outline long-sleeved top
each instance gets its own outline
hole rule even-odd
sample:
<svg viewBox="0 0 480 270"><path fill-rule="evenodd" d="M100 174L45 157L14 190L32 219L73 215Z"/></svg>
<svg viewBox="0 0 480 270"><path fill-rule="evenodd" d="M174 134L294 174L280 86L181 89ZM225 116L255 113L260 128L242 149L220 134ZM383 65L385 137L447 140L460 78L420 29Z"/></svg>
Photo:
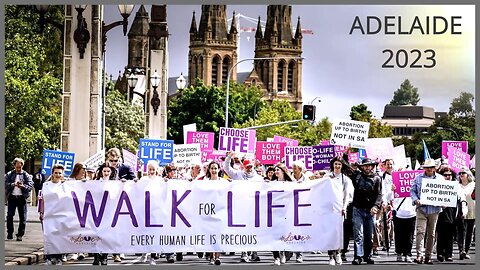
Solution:
<svg viewBox="0 0 480 270"><path fill-rule="evenodd" d="M415 202L421 198L421 194L422 180L423 178L434 179L444 180L443 176L437 173L435 173L431 176L427 176L423 173L418 175L417 175L412 185L410 193L410 197L412 198L412 205L415 205ZM440 206L424 205L420 205L419 208L421 210L426 214L430 214L439 213L443 210Z"/></svg>
<svg viewBox="0 0 480 270"><path fill-rule="evenodd" d="M407 197L403 198L395 198L393 201L393 208L396 212L396 217L398 218L405 219L415 217L416 215L415 207L412 203L412 201L411 197Z"/></svg>
<svg viewBox="0 0 480 270"><path fill-rule="evenodd" d="M348 205L352 202L353 198L354 188L351 179L347 176L341 173L337 174L331 172L329 175L332 182L334 184L335 190L342 193L343 201L342 208L345 212L347 209Z"/></svg>
<svg viewBox="0 0 480 270"><path fill-rule="evenodd" d="M351 179L354 187L354 192L352 204L355 207L360 209L369 210L374 206L380 209L382 200L382 181L381 177L377 174L366 175L362 172L357 172L353 174Z"/></svg>
<svg viewBox="0 0 480 270"><path fill-rule="evenodd" d="M471 195L475 187L475 183L473 180L471 183L470 181L467 185L459 184L459 190L462 190L465 195L467 204L468 212L466 218L467 219L475 219L475 201L476 200L472 199Z"/></svg>
<svg viewBox="0 0 480 270"><path fill-rule="evenodd" d="M252 170L251 174L247 174L242 170L236 170L230 165L231 159L230 155L225 158L224 165L224 167L223 167L228 176L234 180L252 180L263 181L263 177L257 174L256 170Z"/></svg>
<svg viewBox="0 0 480 270"><path fill-rule="evenodd" d="M386 172L385 171L382 175L383 180L382 187L382 201L387 204L390 202L394 199L394 191L393 193L392 188L393 182L392 175Z"/></svg>

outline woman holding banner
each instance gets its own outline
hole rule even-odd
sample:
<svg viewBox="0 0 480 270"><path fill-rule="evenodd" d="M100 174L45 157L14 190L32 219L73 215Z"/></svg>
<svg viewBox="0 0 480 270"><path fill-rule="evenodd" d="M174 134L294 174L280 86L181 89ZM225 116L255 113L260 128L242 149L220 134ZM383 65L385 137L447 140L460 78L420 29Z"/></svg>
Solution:
<svg viewBox="0 0 480 270"><path fill-rule="evenodd" d="M459 187L459 192L461 191L465 194L468 210L465 219L461 219L458 225L457 230L458 233L457 240L459 252L459 260L467 259L471 259L468 253L470 248L475 222L475 200L473 200L471 195L475 187L475 180L470 170L466 167L462 167L459 171L458 178L460 184Z"/></svg>

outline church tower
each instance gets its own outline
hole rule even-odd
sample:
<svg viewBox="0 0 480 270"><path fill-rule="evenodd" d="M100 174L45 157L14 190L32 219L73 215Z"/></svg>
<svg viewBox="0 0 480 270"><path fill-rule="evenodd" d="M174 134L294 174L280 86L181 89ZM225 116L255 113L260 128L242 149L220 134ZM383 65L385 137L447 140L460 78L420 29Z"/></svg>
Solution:
<svg viewBox="0 0 480 270"><path fill-rule="evenodd" d="M229 32L227 29L226 5L202 5L202 12L198 29L194 11L193 13L190 31L190 40L188 60L189 61L188 72L188 85L195 85L196 78L202 79L205 85L215 85L219 86L226 83L229 69L237 63L237 29L234 12L232 22ZM236 67L231 74L231 80L236 80Z"/></svg>
<svg viewBox="0 0 480 270"><path fill-rule="evenodd" d="M302 104L302 90L301 86L302 70L302 59L300 59L302 52L302 36L299 16L294 36L292 33L291 13L292 9L291 5L269 5L267 8L267 19L264 34L262 31L259 17L255 41L255 58L268 57L274 57L277 59L259 60L255 60L255 70L251 73L256 73L262 82L266 92L265 99L270 101L277 98L287 99L296 110L301 110Z"/></svg>
<svg viewBox="0 0 480 270"><path fill-rule="evenodd" d="M149 15L144 6L142 4L137 12L131 27L128 34L128 63L127 68L132 69L136 68L140 69L144 69L147 67L149 36L148 38L149 24Z"/></svg>

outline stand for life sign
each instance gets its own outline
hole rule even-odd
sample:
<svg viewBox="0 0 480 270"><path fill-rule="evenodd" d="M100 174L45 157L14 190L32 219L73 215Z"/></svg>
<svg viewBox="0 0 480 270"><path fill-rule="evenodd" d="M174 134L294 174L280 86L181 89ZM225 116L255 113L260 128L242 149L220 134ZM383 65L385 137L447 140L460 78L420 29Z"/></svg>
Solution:
<svg viewBox="0 0 480 270"><path fill-rule="evenodd" d="M173 162L173 147L174 143L173 140L167 140L145 139L140 139L139 157L143 164L147 164L149 160L157 160L160 165L165 165Z"/></svg>
<svg viewBox="0 0 480 270"><path fill-rule="evenodd" d="M74 162L75 153L57 151L53 150L44 150L42 161L42 172L46 174L47 175L51 175L52 173L52 166L56 164L60 164L64 166L65 167L64 174L65 175L70 175L71 172L73 168Z"/></svg>

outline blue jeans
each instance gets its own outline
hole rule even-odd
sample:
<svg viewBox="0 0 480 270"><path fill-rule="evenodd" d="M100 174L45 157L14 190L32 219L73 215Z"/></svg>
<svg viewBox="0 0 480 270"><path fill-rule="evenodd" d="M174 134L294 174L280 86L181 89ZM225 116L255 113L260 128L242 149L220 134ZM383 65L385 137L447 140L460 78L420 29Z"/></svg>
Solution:
<svg viewBox="0 0 480 270"><path fill-rule="evenodd" d="M22 236L25 234L25 230L27 217L27 205L25 197L22 195L18 196L10 195L7 202L8 206L7 207L7 234L13 234L14 230L14 216L17 209L18 209L19 219L19 225L17 233L17 236Z"/></svg>
<svg viewBox="0 0 480 270"><path fill-rule="evenodd" d="M370 213L370 209L360 209L353 206L353 213L352 217L354 240L354 258L358 257L369 258L371 254L373 242L372 242L374 226L374 217Z"/></svg>

